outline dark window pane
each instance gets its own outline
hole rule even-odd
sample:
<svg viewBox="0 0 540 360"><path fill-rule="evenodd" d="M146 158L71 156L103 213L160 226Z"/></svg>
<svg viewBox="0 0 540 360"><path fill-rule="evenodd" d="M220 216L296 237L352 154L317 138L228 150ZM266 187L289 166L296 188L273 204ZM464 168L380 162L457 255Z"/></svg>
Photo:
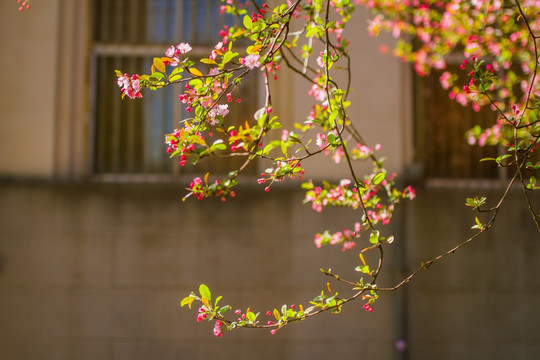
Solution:
<svg viewBox="0 0 540 360"><path fill-rule="evenodd" d="M492 162L479 162L483 157L497 157L497 148L492 146L481 147L468 145L464 133L476 124L486 127L495 123L497 114L488 108L483 109L479 112L473 111L470 106L464 107L448 97L448 91L443 89L439 81L442 72L435 72L428 76L415 78L416 90L415 116L416 120L416 148L417 160L423 164L425 177L430 178L498 178L498 167Z"/></svg>

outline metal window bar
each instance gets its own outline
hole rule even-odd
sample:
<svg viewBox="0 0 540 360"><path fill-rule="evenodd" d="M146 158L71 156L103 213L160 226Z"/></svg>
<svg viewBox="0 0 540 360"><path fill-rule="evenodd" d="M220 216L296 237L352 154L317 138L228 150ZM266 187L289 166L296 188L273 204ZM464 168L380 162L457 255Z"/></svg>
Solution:
<svg viewBox="0 0 540 360"><path fill-rule="evenodd" d="M188 167L180 169L167 155L163 136L174 129L178 121L189 116L175 97L182 89L171 87L155 92L146 91L143 100L122 100L115 82L114 70L118 69L131 74L150 68L153 56L162 56L166 47L179 41L188 41L193 47L192 56L207 56L217 41L214 37L225 24L232 24L233 18L219 14L220 0L95 0L94 5L93 54L94 88L93 174L170 174L204 172L210 169L214 172L226 172L241 163L242 159L232 158L227 161L223 159L206 159L195 169ZM241 91L243 113L253 113L258 102L255 80L250 80ZM238 118L236 123L243 123L246 119ZM241 112L231 111L230 117ZM239 107L235 104L230 104L231 108ZM257 170L252 166L251 171Z"/></svg>
<svg viewBox="0 0 540 360"><path fill-rule="evenodd" d="M416 76L416 102L415 107L416 129L416 139L415 139L417 159L424 167L424 178L429 179L499 179L501 175L494 162L479 162L481 158L497 156L497 148L493 146L480 147L468 145L464 133L475 125L488 126L494 123L495 113L487 108L475 113L470 106L464 107L448 97L448 91L442 89L439 80L442 72L436 71L430 75L422 78Z"/></svg>

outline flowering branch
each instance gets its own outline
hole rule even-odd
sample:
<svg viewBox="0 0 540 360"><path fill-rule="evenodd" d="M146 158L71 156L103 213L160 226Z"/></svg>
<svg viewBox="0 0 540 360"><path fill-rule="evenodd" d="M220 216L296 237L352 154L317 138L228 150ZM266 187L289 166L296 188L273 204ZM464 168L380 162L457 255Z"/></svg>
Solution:
<svg viewBox="0 0 540 360"><path fill-rule="evenodd" d="M362 210L353 228L333 233L327 230L314 236L315 246L340 245L344 251L353 249L364 232L369 243L359 254L359 262L355 270L362 274L358 280L346 280L328 270L321 269L323 274L352 287L349 297L340 297L329 285L305 307L292 305L265 312L269 319L262 323L251 309L234 311L236 320L226 316L232 305L219 306L220 297L214 299L207 285L200 285L198 294L193 292L181 301L182 306L200 302L197 321L214 321L214 335L221 337L224 331L242 327L271 329L272 334L284 326L328 311L339 313L343 305L358 299L363 301L365 310L371 312L379 291L393 291L410 282L420 271L460 249L491 228L511 188L519 179L533 220L540 231L538 216L527 192L539 189L532 174L540 168L540 161L534 161L540 133L540 100L538 96L538 52L533 28L540 25L540 15L526 12L531 1L515 1L516 7L504 8L500 1L392 2L377 0L338 0L288 1L272 8L252 0L250 7L233 0L223 0L222 11L238 16L239 24L220 31L221 39L208 56L197 62L190 58L191 45L183 43L167 48L164 57L154 59L150 75L116 73L122 95L132 99L141 98L143 89L155 90L174 84L184 84L184 91L178 98L194 116L183 121L180 128L165 136L170 157L180 157L179 164L184 167L188 160L195 164L209 157L245 157L244 162L224 179L209 181L209 174L194 179L186 190L200 200L215 195L223 200L235 194L236 177L256 158L272 163L257 181L267 192L275 182L306 176L300 161L322 153L338 163L345 159L350 175L337 184L305 182L301 187L306 190L305 201L318 213L328 206L343 206ZM352 72L347 41L341 35L359 2L374 11L368 29L373 36L384 30L391 31L396 38L412 36L418 41L417 48L404 40L398 40L394 54L404 60L413 62L416 72L423 77L433 69L446 70L447 57L462 48L463 62L459 68L468 71L468 84L460 88L457 84L463 75L444 71L440 83L458 103L478 109L489 105L497 114L493 126L487 129L475 128L468 132L469 144L505 146L506 154L483 161L494 161L501 167L515 166L514 173L497 205L490 209L482 209L487 199L478 197L466 199L466 205L479 212L492 212L490 220L484 224L476 217L472 228L478 230L473 236L455 247L424 263L411 274L393 287L379 288L377 283L384 264L384 248L394 242L394 236L381 236L380 227L389 223L395 208L403 199L413 199L416 193L410 186L400 190L395 186L395 174L388 174L376 154L381 145L369 148L347 112ZM308 94L315 102L306 121L295 124L294 129L283 129L273 111L270 81L276 78L282 64L312 85ZM265 104L241 125L230 122L228 104L233 100L233 92L250 72L259 72L264 79ZM359 161L371 161L374 169L360 177L355 164ZM347 76L344 87L334 78L334 72L343 68ZM376 249L376 265L366 263L363 253ZM512 65L517 59L525 74L518 74ZM272 140L269 134L281 130L281 140ZM210 142L213 132L219 132L224 138ZM210 66L208 73L202 73L200 65ZM301 24L292 22L303 15Z"/></svg>

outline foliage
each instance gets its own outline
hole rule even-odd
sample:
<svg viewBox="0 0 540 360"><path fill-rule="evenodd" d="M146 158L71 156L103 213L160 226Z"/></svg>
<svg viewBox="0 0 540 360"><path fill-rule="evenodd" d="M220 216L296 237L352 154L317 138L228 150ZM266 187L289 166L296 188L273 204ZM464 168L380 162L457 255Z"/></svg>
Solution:
<svg viewBox="0 0 540 360"><path fill-rule="evenodd" d="M337 184L305 182L302 186L306 191L305 201L318 213L326 206L345 206L361 212L359 220L343 231L334 233L327 231L315 235L315 246L339 245L345 250L352 249L363 233L367 240L361 251L356 269L360 274L358 279L347 281L329 270L321 269L326 276L350 286L351 294L345 298L332 291L330 284L306 306L285 305L264 313L269 320L262 321L260 312L235 310L236 316L229 316L230 305L219 305L221 297L214 298L205 284L182 300L181 306L200 303L197 320L214 321L214 334L220 338L224 330L239 328L269 328L272 333L286 325L328 311L339 313L345 304L357 299L364 302L365 311L372 311L380 292L394 290L409 282L418 272L473 240L492 226L510 188L516 183L521 184L532 218L539 230L538 216L529 198L529 192L539 188L533 174L540 166L537 156L540 128L537 42L540 35L539 1L458 1L408 0L396 1L374 0L288 0L271 7L265 4L223 0L222 12L238 16L239 25L224 28L219 34L221 39L207 57L197 60L190 56L191 46L185 43L169 47L163 57L154 58L150 74L131 75L116 71L123 97L141 98L143 89L157 90L175 83L185 87L179 99L192 116L181 121L181 127L165 137L169 153L183 167L189 162L196 164L208 157L241 157L245 161L224 178L209 181L209 175L193 179L187 191L198 199L217 196L223 200L232 195L238 177L251 161L258 158L271 163L258 180L268 192L274 183L286 179L304 179L303 160L316 155L330 155L336 163L346 162L350 176ZM485 105L493 110L493 124L488 128L473 127L467 134L470 144L500 146L505 152L499 157L486 159L513 172L506 189L495 207L485 210L486 197L466 198L466 205L476 211L491 212L491 219L483 224L476 216L472 228L478 232L458 246L422 264L416 271L392 288L378 288L377 279L383 266L383 249L394 241L394 236L382 237L380 228L390 222L396 205L404 199L414 199L415 193L411 187L397 189L394 174L389 174L376 154L381 146L369 147L349 114L351 65L348 51L349 43L343 32L358 5L365 5L372 13L367 31L374 36L383 31L390 31L398 40L393 53L403 60L412 62L417 73L422 76L434 69L443 69L441 84L458 103L478 110ZM285 130L273 112L270 81L277 76L283 65L311 84L309 94L315 102L308 119ZM265 81L265 104L253 114L252 118L239 126L228 121L228 103L242 100L236 95L249 72L257 72ZM447 66L448 57L459 57L462 61L459 72L451 73ZM359 176L355 162L371 161L372 172ZM363 253L376 251L379 257L375 265L366 263ZM217 132L222 138L214 140Z"/></svg>

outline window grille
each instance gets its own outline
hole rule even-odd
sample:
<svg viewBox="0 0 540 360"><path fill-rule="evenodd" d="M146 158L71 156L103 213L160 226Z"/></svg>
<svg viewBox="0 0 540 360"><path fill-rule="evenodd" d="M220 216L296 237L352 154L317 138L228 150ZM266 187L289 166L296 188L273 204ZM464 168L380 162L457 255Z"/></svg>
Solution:
<svg viewBox="0 0 540 360"><path fill-rule="evenodd" d="M93 173L97 175L115 174L120 175L155 174L168 176L196 172L203 173L212 168L212 173L227 172L244 160L237 157L229 159L203 159L194 169L189 166L181 168L167 154L163 136L179 126L179 121L190 116L176 97L184 90L181 86L171 86L154 92L148 89L143 92L143 99L123 100L116 84L115 69L128 73L147 73L151 66L153 57L162 56L167 48L180 42L189 42L193 49L190 54L193 58L207 57L220 38L216 36L225 25L231 25L236 19L232 16L220 14L219 8L222 3L218 0L95 0L93 4L93 98ZM231 112L228 119L242 124L248 118L241 118L238 114L252 114L257 108L258 96L257 85L253 76L243 81L240 91L241 104L230 103ZM234 108L242 106L242 112Z"/></svg>
<svg viewBox="0 0 540 360"><path fill-rule="evenodd" d="M478 112L473 111L471 106L464 107L448 97L448 91L442 88L439 79L442 73L441 71L435 71L424 77L415 76L415 144L417 160L423 167L424 178L428 180L446 179L459 180L499 179L504 176L504 172L492 161L479 162L481 158L492 157L497 157L499 149L494 146L469 146L465 137L465 132L476 125L487 127L493 124L498 115L487 107ZM457 65L449 65L449 71L459 71Z"/></svg>

